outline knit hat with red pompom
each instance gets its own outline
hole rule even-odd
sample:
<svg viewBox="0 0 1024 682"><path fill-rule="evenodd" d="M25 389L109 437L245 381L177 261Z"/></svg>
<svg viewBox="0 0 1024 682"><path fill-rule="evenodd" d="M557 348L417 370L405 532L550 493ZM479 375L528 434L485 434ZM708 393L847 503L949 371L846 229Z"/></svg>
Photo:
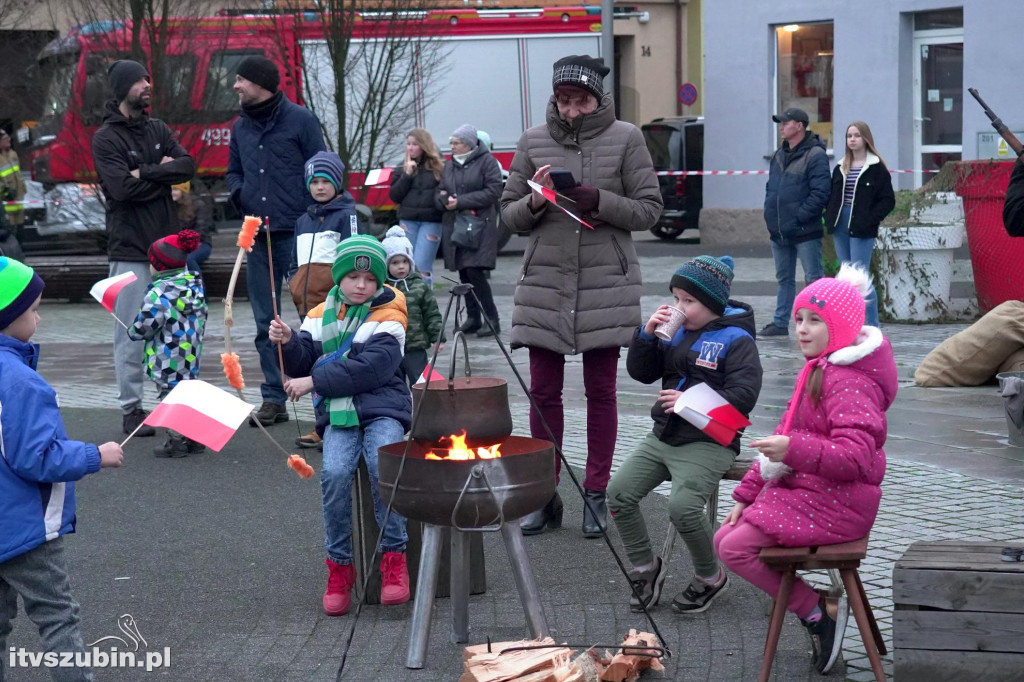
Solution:
<svg viewBox="0 0 1024 682"><path fill-rule="evenodd" d="M158 271L162 271L185 267L187 254L192 253L200 246L200 237L198 233L192 230L184 229L177 234L165 237L154 242L148 250L148 256L151 264Z"/></svg>
<svg viewBox="0 0 1024 682"><path fill-rule="evenodd" d="M794 302L793 311L794 317L798 309L805 308L820 316L829 330L829 342L822 355L827 355L853 343L864 325L865 317L865 298L870 292L872 285L870 274L860 266L850 263L843 263L835 278L821 278L810 284L797 295Z"/></svg>

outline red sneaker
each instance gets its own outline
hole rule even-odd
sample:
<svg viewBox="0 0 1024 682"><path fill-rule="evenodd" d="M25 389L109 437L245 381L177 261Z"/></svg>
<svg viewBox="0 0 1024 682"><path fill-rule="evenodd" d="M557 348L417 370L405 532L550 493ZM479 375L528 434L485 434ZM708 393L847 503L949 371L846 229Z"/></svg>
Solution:
<svg viewBox="0 0 1024 682"><path fill-rule="evenodd" d="M405 553L388 552L383 554L380 568L381 574L381 595L380 604L385 605L396 605L404 603L410 600L410 581Z"/></svg>
<svg viewBox="0 0 1024 682"><path fill-rule="evenodd" d="M325 613L330 616L341 616L348 612L351 604L351 590L355 583L356 575L354 566L335 563L329 559L324 559L329 571L327 585L322 602Z"/></svg>

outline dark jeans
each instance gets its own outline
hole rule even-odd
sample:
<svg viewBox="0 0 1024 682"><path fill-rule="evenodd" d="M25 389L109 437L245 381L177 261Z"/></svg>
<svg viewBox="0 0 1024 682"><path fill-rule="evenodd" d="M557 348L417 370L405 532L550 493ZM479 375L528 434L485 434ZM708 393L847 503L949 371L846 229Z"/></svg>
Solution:
<svg viewBox="0 0 1024 682"><path fill-rule="evenodd" d="M582 353L584 386L587 403L587 459L584 487L589 490L604 491L609 481L617 433L617 404L616 387L617 365L621 350L617 347L590 350ZM563 355L537 347L529 347L531 381L530 392L541 414L553 433L557 444L561 448L564 430L564 420L562 396L565 359ZM531 408L530 419L531 437L548 440L549 436L539 417ZM556 479L560 472L560 459L556 459Z"/></svg>
<svg viewBox="0 0 1024 682"><path fill-rule="evenodd" d="M276 301L271 301L270 288L269 265L265 235L258 234L252 250L247 256L246 269L248 294L256 325L255 346L259 355L264 381L261 385L262 401L284 405L286 401L276 348L268 339L269 324L281 310L281 291L283 279L293 259L294 234L289 233L272 233L272 248Z"/></svg>
<svg viewBox="0 0 1024 682"><path fill-rule="evenodd" d="M480 317L481 311L476 299L478 297L483 308L483 312L490 320L497 321L499 317L484 268L464 268L459 270L460 282L471 284L476 292L476 298L471 294L465 298L467 315L469 319L476 319Z"/></svg>

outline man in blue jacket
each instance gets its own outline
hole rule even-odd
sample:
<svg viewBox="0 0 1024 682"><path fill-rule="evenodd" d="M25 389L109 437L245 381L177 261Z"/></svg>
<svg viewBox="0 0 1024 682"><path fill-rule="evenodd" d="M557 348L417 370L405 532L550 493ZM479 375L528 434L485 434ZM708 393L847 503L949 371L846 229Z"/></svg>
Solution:
<svg viewBox="0 0 1024 682"><path fill-rule="evenodd" d="M777 305L773 320L759 331L759 336L788 336L788 325L796 292L795 281L797 258L801 263L807 285L822 277L821 246L823 233L822 214L828 204L831 188L829 165L824 142L818 135L807 130L809 119L807 112L797 108L791 108L771 118L778 124L783 143L771 158L764 210L764 216L770 236L778 286Z"/></svg>
<svg viewBox="0 0 1024 682"><path fill-rule="evenodd" d="M278 88L280 78L277 64L264 56L249 56L239 62L234 90L239 96L241 114L234 124L231 140L227 180L233 203L243 214L258 216L269 222L277 300L271 301L268 252L265 235L259 236L247 258L247 283L249 298L257 328L255 343L264 377L261 389L263 403L250 420L252 426L256 419L265 426L288 420L286 401L276 351L268 338L269 323L280 310L280 294L283 278L293 263L295 222L314 201L305 188L303 163L317 152L326 150L319 122L313 113L289 100Z"/></svg>

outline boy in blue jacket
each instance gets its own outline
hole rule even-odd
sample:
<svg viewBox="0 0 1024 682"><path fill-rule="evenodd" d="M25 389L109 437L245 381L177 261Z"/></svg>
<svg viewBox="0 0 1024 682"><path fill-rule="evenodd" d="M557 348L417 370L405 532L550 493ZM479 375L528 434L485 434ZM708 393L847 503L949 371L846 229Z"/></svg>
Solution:
<svg viewBox="0 0 1024 682"><path fill-rule="evenodd" d="M387 276L386 251L376 238L362 235L346 238L338 248L332 272L337 285L331 289L324 304L313 309L296 332L278 320L272 322L268 334L271 342L282 344L285 372L293 377L283 385L292 401L313 391L317 417L317 430L324 440L321 479L328 577L322 605L328 616L340 616L348 611L356 575L352 560L352 483L361 458L366 461L377 523L384 528L381 546L381 605L402 604L410 599L409 578L405 553L407 538L405 519L392 511L384 525L385 505L379 493L377 456L379 447L401 441L411 422L412 402L402 366L407 320L405 295L385 283Z"/></svg>
<svg viewBox="0 0 1024 682"><path fill-rule="evenodd" d="M85 651L79 628L78 605L72 597L64 556L62 535L73 532L76 524L74 482L102 467L120 467L124 453L115 441L98 446L67 439L54 391L37 372L38 346L29 342L40 321L38 310L44 283L32 269L17 260L0 257L0 522L0 653L0 680L4 679L8 635L17 612L17 595L21 596L30 619L37 625L46 651L63 652ZM93 680L92 671L87 668L77 668L62 680Z"/></svg>

